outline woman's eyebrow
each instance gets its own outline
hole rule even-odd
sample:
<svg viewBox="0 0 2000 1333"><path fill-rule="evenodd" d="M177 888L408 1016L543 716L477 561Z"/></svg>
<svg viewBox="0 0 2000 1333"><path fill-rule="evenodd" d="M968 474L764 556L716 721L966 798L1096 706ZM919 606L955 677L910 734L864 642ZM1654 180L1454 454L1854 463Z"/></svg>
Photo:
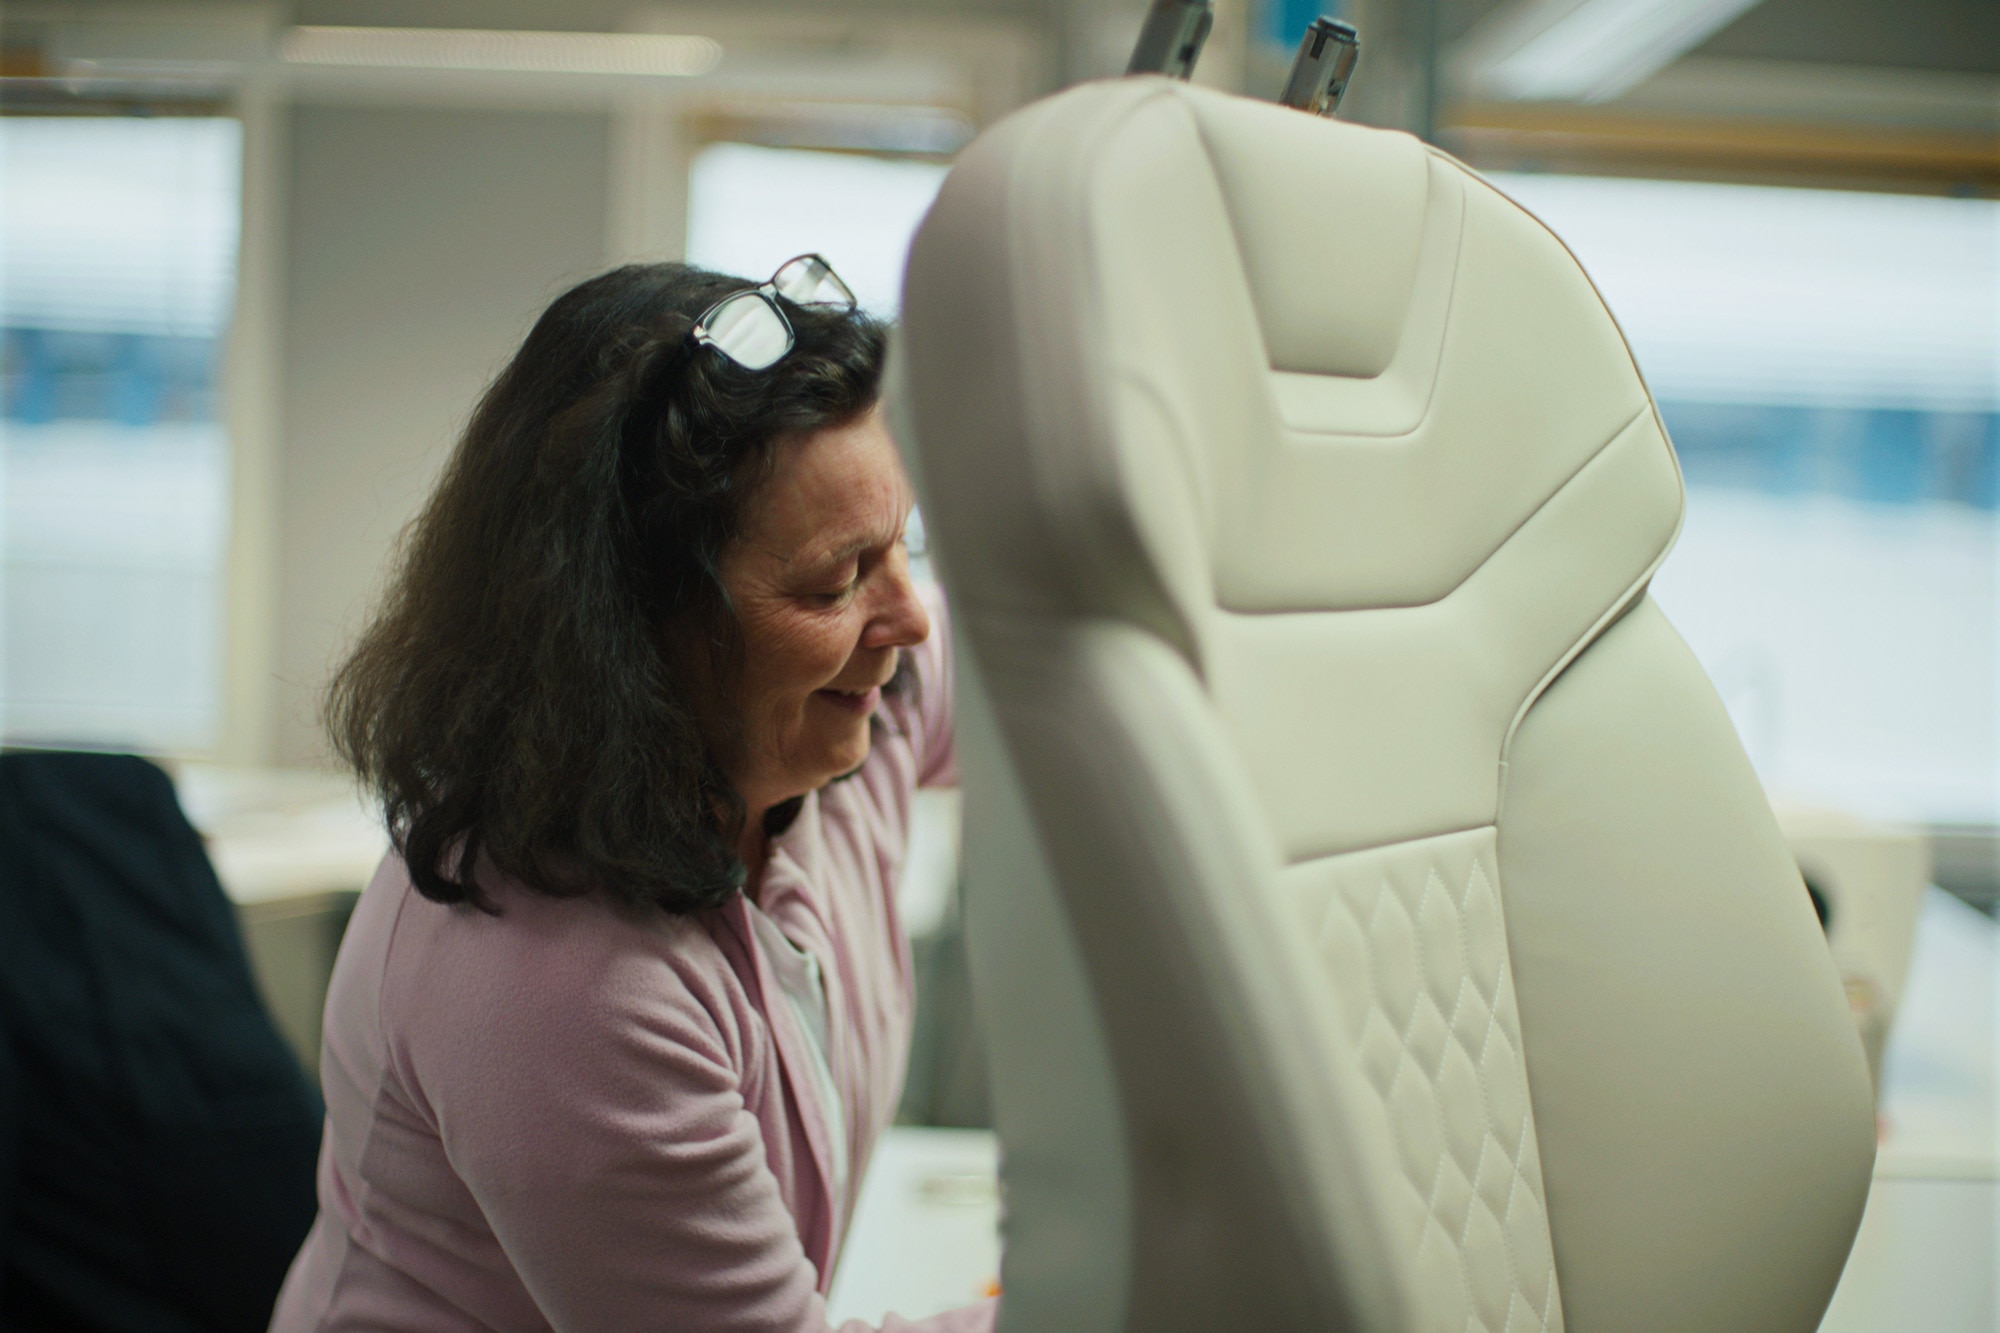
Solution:
<svg viewBox="0 0 2000 1333"><path fill-rule="evenodd" d="M856 537L838 546L809 549L800 553L794 564L809 566L833 565L844 562L874 548L891 545L902 536L899 528L895 533L884 539L880 534Z"/></svg>
<svg viewBox="0 0 2000 1333"><path fill-rule="evenodd" d="M869 548L872 543L857 539L836 547L822 547L808 548L798 553L790 564L814 568L842 563L857 556Z"/></svg>

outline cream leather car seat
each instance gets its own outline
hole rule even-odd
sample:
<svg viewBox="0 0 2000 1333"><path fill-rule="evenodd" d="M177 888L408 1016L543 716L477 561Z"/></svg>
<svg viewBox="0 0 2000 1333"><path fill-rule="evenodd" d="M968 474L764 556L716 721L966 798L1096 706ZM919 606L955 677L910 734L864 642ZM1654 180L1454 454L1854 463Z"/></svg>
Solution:
<svg viewBox="0 0 2000 1333"><path fill-rule="evenodd" d="M963 152L914 245L905 288L899 411L959 633L970 937L1006 1166L1005 1330L1811 1330L1836 1284L1868 1187L1874 1140L1868 1073L1825 943L1767 804L1709 682L1645 592L1680 523L1678 467L1623 339L1589 281L1554 236L1474 174L1418 141L1149 77L1081 86L1016 113Z"/></svg>

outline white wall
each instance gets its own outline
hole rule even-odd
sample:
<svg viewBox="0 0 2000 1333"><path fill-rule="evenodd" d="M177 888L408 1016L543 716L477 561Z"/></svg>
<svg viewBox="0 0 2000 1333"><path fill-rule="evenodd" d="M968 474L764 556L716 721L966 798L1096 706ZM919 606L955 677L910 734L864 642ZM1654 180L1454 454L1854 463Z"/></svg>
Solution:
<svg viewBox="0 0 2000 1333"><path fill-rule="evenodd" d="M608 118L602 113L299 105L291 113L286 214L285 307L277 524L280 570L275 631L278 693L269 758L288 765L326 761L316 713L327 673L372 608L396 537L418 508L476 397L553 295L600 267L606 231Z"/></svg>

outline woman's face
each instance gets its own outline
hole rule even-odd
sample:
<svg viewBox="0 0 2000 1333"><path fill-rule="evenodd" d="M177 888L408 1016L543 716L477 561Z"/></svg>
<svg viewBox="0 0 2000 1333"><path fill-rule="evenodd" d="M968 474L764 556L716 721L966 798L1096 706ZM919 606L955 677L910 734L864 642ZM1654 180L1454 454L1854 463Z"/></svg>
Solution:
<svg viewBox="0 0 2000 1333"><path fill-rule="evenodd" d="M745 666L737 694L743 729L723 767L753 815L858 767L870 753L870 718L898 664L898 651L924 641L931 625L911 583L903 537L912 501L911 490L878 407L847 425L779 442L768 481L747 504L740 533L723 552L719 573L741 620Z"/></svg>

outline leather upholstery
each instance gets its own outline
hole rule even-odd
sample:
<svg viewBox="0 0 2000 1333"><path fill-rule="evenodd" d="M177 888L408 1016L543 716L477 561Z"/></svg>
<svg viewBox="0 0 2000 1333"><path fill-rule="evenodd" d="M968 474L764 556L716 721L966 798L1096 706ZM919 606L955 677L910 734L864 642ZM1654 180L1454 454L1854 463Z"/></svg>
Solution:
<svg viewBox="0 0 2000 1333"><path fill-rule="evenodd" d="M1475 175L1417 141L1152 78L1084 86L1016 113L965 151L913 246L904 301L898 417L961 636L970 943L988 1027L1010 1194L1002 1324L1011 1328L1810 1329L1833 1287L1865 1193L1874 1142L1867 1075L1834 971L1772 818L1705 680L1644 593L1680 522L1678 467L1624 342L1581 269L1552 235Z"/></svg>

